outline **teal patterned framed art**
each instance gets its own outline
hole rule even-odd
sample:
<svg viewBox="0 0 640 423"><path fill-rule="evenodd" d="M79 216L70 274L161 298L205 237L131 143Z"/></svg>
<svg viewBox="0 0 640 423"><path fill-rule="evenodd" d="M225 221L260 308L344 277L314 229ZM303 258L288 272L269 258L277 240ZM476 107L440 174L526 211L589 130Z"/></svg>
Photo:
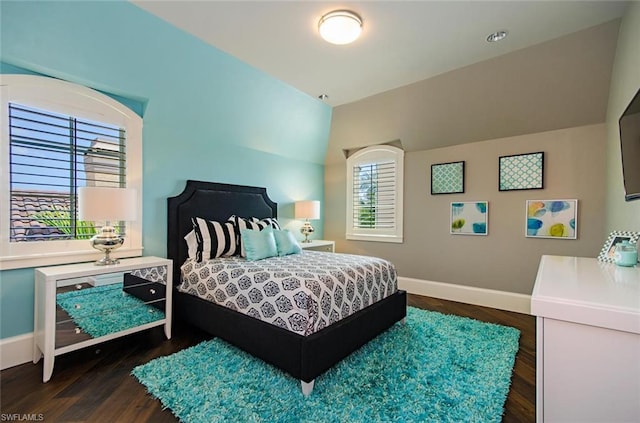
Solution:
<svg viewBox="0 0 640 423"><path fill-rule="evenodd" d="M499 191L538 189L543 189L544 152L536 152L532 153L504 156L499 156Z"/></svg>
<svg viewBox="0 0 640 423"><path fill-rule="evenodd" d="M443 163L431 165L431 195L443 194L464 193L464 183L465 161L459 161L457 162Z"/></svg>

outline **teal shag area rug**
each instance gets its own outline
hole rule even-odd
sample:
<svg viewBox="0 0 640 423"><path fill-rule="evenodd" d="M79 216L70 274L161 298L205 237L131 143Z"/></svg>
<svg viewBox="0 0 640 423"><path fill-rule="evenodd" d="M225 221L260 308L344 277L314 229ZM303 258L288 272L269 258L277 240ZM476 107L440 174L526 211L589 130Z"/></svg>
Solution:
<svg viewBox="0 0 640 423"><path fill-rule="evenodd" d="M59 306L66 311L78 327L94 338L114 333L156 321L164 318L163 312L145 303L141 300L123 291L123 284L119 283L66 292L57 295L56 301Z"/></svg>
<svg viewBox="0 0 640 423"><path fill-rule="evenodd" d="M316 379L314 389L309 397L304 397L298 380L218 339L209 340L192 347L134 368L132 374L181 421L190 423L205 422L494 422L500 422L509 388L520 333L517 329L409 307L406 324L398 323Z"/></svg>

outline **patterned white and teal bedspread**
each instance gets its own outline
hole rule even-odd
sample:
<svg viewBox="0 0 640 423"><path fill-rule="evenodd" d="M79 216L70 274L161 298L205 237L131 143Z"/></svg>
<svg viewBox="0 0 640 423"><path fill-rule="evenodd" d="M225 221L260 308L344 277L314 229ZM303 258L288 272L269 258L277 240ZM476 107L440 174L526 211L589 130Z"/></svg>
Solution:
<svg viewBox="0 0 640 423"><path fill-rule="evenodd" d="M316 332L392 294L397 291L397 273L392 263L380 258L365 256L302 250L301 254L269 258L257 261L250 261L238 256L219 258L199 263L192 259L187 260L181 268L182 280L178 291L194 295L305 336Z"/></svg>

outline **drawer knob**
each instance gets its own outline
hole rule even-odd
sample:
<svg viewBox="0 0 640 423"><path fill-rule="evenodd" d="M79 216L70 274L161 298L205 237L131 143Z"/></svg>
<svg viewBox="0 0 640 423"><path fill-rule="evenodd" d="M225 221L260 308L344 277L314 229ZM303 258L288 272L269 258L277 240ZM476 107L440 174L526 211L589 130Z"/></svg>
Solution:
<svg viewBox="0 0 640 423"><path fill-rule="evenodd" d="M156 290L154 289L150 289L150 293L153 294L157 293L156 292Z"/></svg>

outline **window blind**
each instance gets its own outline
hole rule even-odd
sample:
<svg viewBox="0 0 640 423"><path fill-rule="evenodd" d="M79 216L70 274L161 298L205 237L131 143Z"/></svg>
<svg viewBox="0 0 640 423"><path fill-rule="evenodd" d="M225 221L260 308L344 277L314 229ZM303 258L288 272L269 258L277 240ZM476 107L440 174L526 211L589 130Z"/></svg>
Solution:
<svg viewBox="0 0 640 423"><path fill-rule="evenodd" d="M396 161L381 161L364 164L359 164L353 167L353 179L352 208L353 212L352 219L354 228L389 229L394 229L396 225Z"/></svg>
<svg viewBox="0 0 640 423"><path fill-rule="evenodd" d="M126 135L124 129L111 125L9 102L10 170L10 242L90 238L95 231L92 223L77 221L77 192L79 186L126 187L126 156L125 145ZM121 221L116 227L123 234L125 225Z"/></svg>

